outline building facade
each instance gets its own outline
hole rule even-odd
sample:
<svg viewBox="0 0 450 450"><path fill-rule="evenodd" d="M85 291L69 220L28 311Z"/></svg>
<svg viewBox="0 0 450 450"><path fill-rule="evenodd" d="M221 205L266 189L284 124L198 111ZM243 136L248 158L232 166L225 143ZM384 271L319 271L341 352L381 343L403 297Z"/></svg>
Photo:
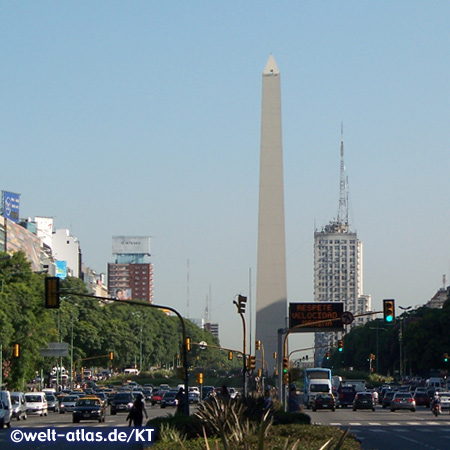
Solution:
<svg viewBox="0 0 450 450"><path fill-rule="evenodd" d="M343 140L341 143L341 162L339 207L337 219L332 221L320 230L316 230L314 234L314 301L319 302L343 302L343 310L350 312L356 317L352 324L346 326L343 333L329 332L315 333L315 364L319 366L324 358L325 353L337 345L337 340L341 338L344 333L354 326L364 324L369 320L368 316L360 316L371 310L371 296L363 294L363 243L358 239L356 231L351 231L348 220L348 185L345 173Z"/></svg>
<svg viewBox="0 0 450 450"><path fill-rule="evenodd" d="M115 236L113 239L113 253L116 257L115 263L108 263L108 292L110 297L121 299L123 300L130 299L146 301L153 303L153 265L146 261L146 257L150 256L150 237L136 236Z"/></svg>

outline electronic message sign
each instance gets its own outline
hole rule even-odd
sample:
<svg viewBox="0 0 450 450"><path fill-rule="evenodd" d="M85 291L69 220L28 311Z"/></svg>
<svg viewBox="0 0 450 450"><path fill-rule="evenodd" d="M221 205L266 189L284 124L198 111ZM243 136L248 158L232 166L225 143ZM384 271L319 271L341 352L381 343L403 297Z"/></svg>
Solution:
<svg viewBox="0 0 450 450"><path fill-rule="evenodd" d="M289 329L296 327L292 332L316 332L339 331L343 331L343 324L341 320L341 317L344 311L342 302L315 302L311 303L289 303Z"/></svg>

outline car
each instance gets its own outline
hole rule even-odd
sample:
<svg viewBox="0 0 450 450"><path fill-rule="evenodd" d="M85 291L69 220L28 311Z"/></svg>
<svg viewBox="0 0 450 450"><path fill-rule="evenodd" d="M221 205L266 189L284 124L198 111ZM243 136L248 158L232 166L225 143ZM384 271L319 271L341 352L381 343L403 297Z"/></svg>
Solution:
<svg viewBox="0 0 450 450"><path fill-rule="evenodd" d="M11 392L10 395L11 399L12 411L12 418L16 418L18 420L22 419L25 420L27 419L27 408L25 398L25 394L22 392Z"/></svg>
<svg viewBox="0 0 450 450"><path fill-rule="evenodd" d="M37 414L43 416L47 416L48 412L48 406L46 398L46 394L43 392L30 392L25 394L25 398L27 409L28 415L33 414Z"/></svg>
<svg viewBox="0 0 450 450"><path fill-rule="evenodd" d="M177 406L178 404L178 398L177 400L178 391L172 390L173 391L168 391L164 393L161 399L160 404L160 408L164 408L168 406Z"/></svg>
<svg viewBox="0 0 450 450"><path fill-rule="evenodd" d="M414 395L414 398L416 402L416 406L424 406L428 408L430 407L430 399L426 391L417 391L417 389Z"/></svg>
<svg viewBox="0 0 450 450"><path fill-rule="evenodd" d="M337 400L340 407L345 408L348 406L352 405L355 397L356 393L355 387L351 385L341 385L337 390L338 396Z"/></svg>
<svg viewBox="0 0 450 450"><path fill-rule="evenodd" d="M213 396L215 391L215 387L213 386L202 386L201 391L201 397L204 401L208 396Z"/></svg>
<svg viewBox="0 0 450 450"><path fill-rule="evenodd" d="M439 391L438 396L439 394L441 410L442 409L446 409L450 410L450 392L446 391L445 392L441 391Z"/></svg>
<svg viewBox="0 0 450 450"><path fill-rule="evenodd" d="M108 404L108 398L106 393L102 391L99 391L94 393L94 396L99 398L104 406L107 406Z"/></svg>
<svg viewBox="0 0 450 450"><path fill-rule="evenodd" d="M58 412L59 410L59 403L57 398L55 394L50 392L45 392L47 402L48 406L48 411Z"/></svg>
<svg viewBox="0 0 450 450"><path fill-rule="evenodd" d="M357 411L359 409L370 409L373 411L375 411L376 400L374 395L370 392L357 392L354 399L353 404L353 411Z"/></svg>
<svg viewBox="0 0 450 450"><path fill-rule="evenodd" d="M93 396L85 396L77 401L73 409L72 417L73 423L77 423L83 420L98 420L98 422L105 422L105 407L99 397Z"/></svg>
<svg viewBox="0 0 450 450"><path fill-rule="evenodd" d="M331 411L335 411L336 406L336 402L334 397L333 394L320 393L316 395L315 396L311 406L312 410L312 411L316 411L318 409L331 409Z"/></svg>
<svg viewBox="0 0 450 450"><path fill-rule="evenodd" d="M60 414L64 414L66 412L72 412L74 407L75 407L76 402L80 399L80 395L67 395L61 399L59 410Z"/></svg>
<svg viewBox="0 0 450 450"><path fill-rule="evenodd" d="M11 427L12 407L10 392L8 391L0 391L0 429L5 425L9 428Z"/></svg>
<svg viewBox="0 0 450 450"><path fill-rule="evenodd" d="M394 397L395 393L395 391L391 390L387 390L389 391L386 391L382 399L382 408L386 408L390 406L391 404L392 398Z"/></svg>
<svg viewBox="0 0 450 450"><path fill-rule="evenodd" d="M110 402L111 411L111 415L115 415L118 412L129 412L134 402L135 398L131 392L117 392Z"/></svg>
<svg viewBox="0 0 450 450"><path fill-rule="evenodd" d="M414 398L411 393L407 392L396 392L392 399L390 404L390 408L391 412L393 412L399 409L408 409L412 412L415 412L416 408L416 404Z"/></svg>
<svg viewBox="0 0 450 450"><path fill-rule="evenodd" d="M11 422L10 424L11 418L11 410L6 406L4 402L0 398L0 429L1 429L6 425L9 429L11 426Z"/></svg>
<svg viewBox="0 0 450 450"><path fill-rule="evenodd" d="M157 390L152 392L151 403L153 406L161 402L162 397L164 393L164 391L161 391Z"/></svg>
<svg viewBox="0 0 450 450"><path fill-rule="evenodd" d="M188 396L189 399L189 403L194 403L192 404L199 403L200 399L200 395L198 392L194 391L189 391Z"/></svg>
<svg viewBox="0 0 450 450"><path fill-rule="evenodd" d="M142 393L144 396L145 401L151 401L152 395L152 390L153 389L144 387Z"/></svg>

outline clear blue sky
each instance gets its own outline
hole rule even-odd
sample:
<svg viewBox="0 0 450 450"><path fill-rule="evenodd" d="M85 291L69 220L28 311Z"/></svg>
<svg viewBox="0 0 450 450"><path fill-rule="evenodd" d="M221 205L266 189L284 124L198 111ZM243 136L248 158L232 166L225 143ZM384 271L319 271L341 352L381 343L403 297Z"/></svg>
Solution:
<svg viewBox="0 0 450 450"><path fill-rule="evenodd" d="M103 273L110 261L112 235L151 235L155 278L155 301L187 312L187 259L190 265L189 310L192 317L202 317L210 291L212 320L219 323L222 345L241 348L240 321L232 302L236 294L249 295L249 269L253 283L251 294L255 298L261 85L261 74L272 52L281 72L287 257L289 302L305 302L313 300L313 232L338 214L340 123L344 123L345 157L350 190L350 222L364 244L364 293L373 295L373 308L380 308L382 298L395 298L400 306L414 306L426 302L442 284L442 274L450 275L449 232L450 62L450 1L248 1L244 2L180 1L105 1L25 1L0 3L0 107L1 189L21 193L21 216L53 216L57 228L69 228L81 243L84 263Z"/></svg>

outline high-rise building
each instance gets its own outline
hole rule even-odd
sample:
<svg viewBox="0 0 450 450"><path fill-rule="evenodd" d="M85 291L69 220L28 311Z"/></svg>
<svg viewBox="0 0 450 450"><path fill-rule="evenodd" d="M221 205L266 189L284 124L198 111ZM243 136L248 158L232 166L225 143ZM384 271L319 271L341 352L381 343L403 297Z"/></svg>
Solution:
<svg viewBox="0 0 450 450"><path fill-rule="evenodd" d="M256 305L256 339L262 342L266 354L271 355L278 350L278 330L286 328L287 302L285 239L284 193L283 173L280 72L274 59L271 54L262 75L262 94L260 168L258 232ZM269 370L273 369L275 361L268 359Z"/></svg>
<svg viewBox="0 0 450 450"><path fill-rule="evenodd" d="M150 237L134 236L117 236L113 238L113 253L116 257L115 263L108 263L108 288L109 296L120 299L132 299L153 302L153 265L145 260L146 256L150 256Z"/></svg>
<svg viewBox="0 0 450 450"><path fill-rule="evenodd" d="M344 311L348 311L355 315L363 314L371 310L371 296L363 294L363 243L358 239L356 231L351 231L348 219L348 181L345 175L344 154L343 140L341 138L341 158L339 206L337 218L333 220L320 230L316 230L314 234L314 300L318 302L342 302L344 306ZM315 333L315 364L319 365L327 351L334 346L340 337L338 333L332 332L322 333ZM346 328L362 324L368 320L366 315L362 317L356 317L354 322Z"/></svg>

